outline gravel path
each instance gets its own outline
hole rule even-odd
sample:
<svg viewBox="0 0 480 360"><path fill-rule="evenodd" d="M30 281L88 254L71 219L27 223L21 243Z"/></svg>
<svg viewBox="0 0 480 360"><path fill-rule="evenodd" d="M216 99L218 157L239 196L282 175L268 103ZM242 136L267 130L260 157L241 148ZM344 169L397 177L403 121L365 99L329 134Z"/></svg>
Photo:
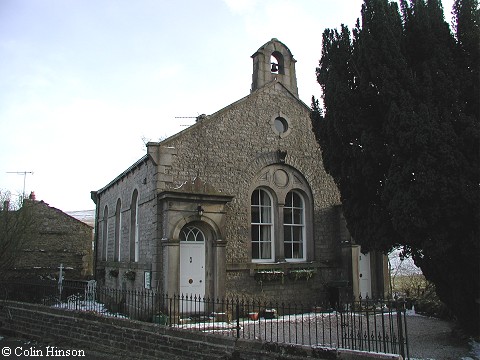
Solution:
<svg viewBox="0 0 480 360"><path fill-rule="evenodd" d="M476 354L473 353L469 344L469 339L461 337L457 332L453 331L454 327L454 323L434 318L415 315L411 316L407 316L408 336L410 355L411 359L425 359L446 360L471 359L480 360L480 355L478 343L477 346Z"/></svg>

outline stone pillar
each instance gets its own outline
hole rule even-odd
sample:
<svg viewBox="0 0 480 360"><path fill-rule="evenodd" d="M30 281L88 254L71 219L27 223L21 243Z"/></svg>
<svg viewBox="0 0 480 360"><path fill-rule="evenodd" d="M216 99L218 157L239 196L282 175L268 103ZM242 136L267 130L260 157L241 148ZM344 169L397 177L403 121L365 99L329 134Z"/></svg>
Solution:
<svg viewBox="0 0 480 360"><path fill-rule="evenodd" d="M214 244L214 269L215 273L214 277L215 281L214 288L214 298L223 299L225 296L226 287L225 289L226 268L226 241L222 240L217 240Z"/></svg>
<svg viewBox="0 0 480 360"><path fill-rule="evenodd" d="M392 293L391 284L391 276L389 264L389 260L388 255L383 254L383 259L384 279L385 286L384 293L384 298L386 298Z"/></svg>
<svg viewBox="0 0 480 360"><path fill-rule="evenodd" d="M153 247L152 268L152 274L151 283L152 289L157 289L155 290L163 291L163 285L161 277L161 271L162 273L161 264L161 258L162 260L161 253L162 247L158 240L155 238Z"/></svg>
<svg viewBox="0 0 480 360"><path fill-rule="evenodd" d="M371 289L371 294L369 294L370 297L375 298L380 297L383 292L383 282L382 284L383 274L379 271L381 271L381 264L379 264L377 260L382 260L378 259L377 252L371 250L370 255L370 267Z"/></svg>
<svg viewBox="0 0 480 360"><path fill-rule="evenodd" d="M169 296L178 295L179 291L180 275L180 242L171 242L167 239L162 239L163 255L163 289Z"/></svg>
<svg viewBox="0 0 480 360"><path fill-rule="evenodd" d="M351 254L352 265L351 270L352 268L351 276L352 290L354 299L358 301L359 299L360 292L359 273L359 259L360 249L361 249L359 245L352 245L351 248L352 256Z"/></svg>
<svg viewBox="0 0 480 360"><path fill-rule="evenodd" d="M274 261L283 263L286 262L285 257L285 253L283 243L284 245L284 234L283 227L278 227L278 226L273 229L276 233L274 237L275 244L273 246L272 251L275 251L274 256L275 256ZM283 201L282 203L278 203L279 222L283 223L284 215L284 205Z"/></svg>
<svg viewBox="0 0 480 360"><path fill-rule="evenodd" d="M370 259L371 263L372 295L374 297L381 297L386 298L389 292L390 278L389 280L388 257L381 252L373 251L369 253L371 257Z"/></svg>

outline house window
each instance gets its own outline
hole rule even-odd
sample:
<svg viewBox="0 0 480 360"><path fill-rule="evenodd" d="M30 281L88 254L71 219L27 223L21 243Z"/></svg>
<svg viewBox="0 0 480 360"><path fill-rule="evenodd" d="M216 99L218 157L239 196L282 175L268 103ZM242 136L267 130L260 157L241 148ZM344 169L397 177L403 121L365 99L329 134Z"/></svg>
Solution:
<svg viewBox="0 0 480 360"><path fill-rule="evenodd" d="M273 234L272 200L270 194L264 189L256 189L253 193L251 199L251 228L252 250L252 261L271 261L274 259Z"/></svg>
<svg viewBox="0 0 480 360"><path fill-rule="evenodd" d="M119 198L117 201L115 216L115 235L114 256L114 261L120 261L121 235L121 201Z"/></svg>
<svg viewBox="0 0 480 360"><path fill-rule="evenodd" d="M283 226L284 234L284 253L286 261L296 261L305 259L305 219L305 209L303 197L298 192L290 191L287 195L283 211L284 215L284 222Z"/></svg>
<svg viewBox="0 0 480 360"><path fill-rule="evenodd" d="M132 198L130 210L131 215L130 224L131 224L130 229L130 261L139 262L139 233L138 210L138 192L136 189L133 193Z"/></svg>

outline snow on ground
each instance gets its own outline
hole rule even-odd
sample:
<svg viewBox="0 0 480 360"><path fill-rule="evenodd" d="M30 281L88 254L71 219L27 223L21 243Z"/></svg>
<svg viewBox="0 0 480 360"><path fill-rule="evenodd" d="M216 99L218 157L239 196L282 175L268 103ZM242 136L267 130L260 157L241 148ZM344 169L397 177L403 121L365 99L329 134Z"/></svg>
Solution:
<svg viewBox="0 0 480 360"><path fill-rule="evenodd" d="M213 314L200 319L193 317L185 317L177 324L170 324L179 328L235 336L238 329L242 337L254 339L263 339L269 341L289 342L290 330L296 328L300 323L305 328L309 328L314 324L320 325L323 331L330 333L324 344L315 344L315 335L310 340L310 333L305 333L306 339L300 339L300 343L315 346L335 346L337 339L336 333L337 321L342 320L339 313L334 311L322 313L313 313L278 316L272 319L259 318L254 320L247 317L239 320L239 326L237 330L237 322L225 319L226 314ZM442 360L447 359L480 360L480 342L472 339L468 342L459 343L451 332L451 328L448 322L438 319L426 317L416 313L414 308L406 312L411 360ZM128 318L126 315L109 311L104 304L91 300L83 300L76 298L70 298L68 302L58 303L53 307L65 309L90 312L109 317ZM349 317L361 317L365 315L357 313L349 313ZM387 311L383 316L389 316ZM381 316L382 312L375 315Z"/></svg>
<svg viewBox="0 0 480 360"><path fill-rule="evenodd" d="M473 360L475 359L480 360L480 342L473 339L471 339L469 343L469 344L471 348L471 355L475 357L473 359L469 357L463 358L461 359L464 360Z"/></svg>
<svg viewBox="0 0 480 360"><path fill-rule="evenodd" d="M95 301L87 300L71 300L67 302L58 303L52 306L53 307L64 309L80 311L87 312L92 312L103 316L121 318L128 318L126 315L118 313L112 313L106 308L104 304Z"/></svg>

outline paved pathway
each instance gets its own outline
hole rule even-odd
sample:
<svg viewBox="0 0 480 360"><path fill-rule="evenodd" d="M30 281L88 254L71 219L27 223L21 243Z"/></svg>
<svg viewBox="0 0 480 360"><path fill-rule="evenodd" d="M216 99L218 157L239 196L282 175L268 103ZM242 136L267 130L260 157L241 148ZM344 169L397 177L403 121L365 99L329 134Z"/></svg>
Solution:
<svg viewBox="0 0 480 360"><path fill-rule="evenodd" d="M458 334L458 332L454 331L454 324L450 322L434 318L427 317L416 315L411 316L407 316L408 334L410 357L414 359L456 360L463 359L471 359L480 360L480 345L477 343L476 355L472 351L471 340Z"/></svg>

